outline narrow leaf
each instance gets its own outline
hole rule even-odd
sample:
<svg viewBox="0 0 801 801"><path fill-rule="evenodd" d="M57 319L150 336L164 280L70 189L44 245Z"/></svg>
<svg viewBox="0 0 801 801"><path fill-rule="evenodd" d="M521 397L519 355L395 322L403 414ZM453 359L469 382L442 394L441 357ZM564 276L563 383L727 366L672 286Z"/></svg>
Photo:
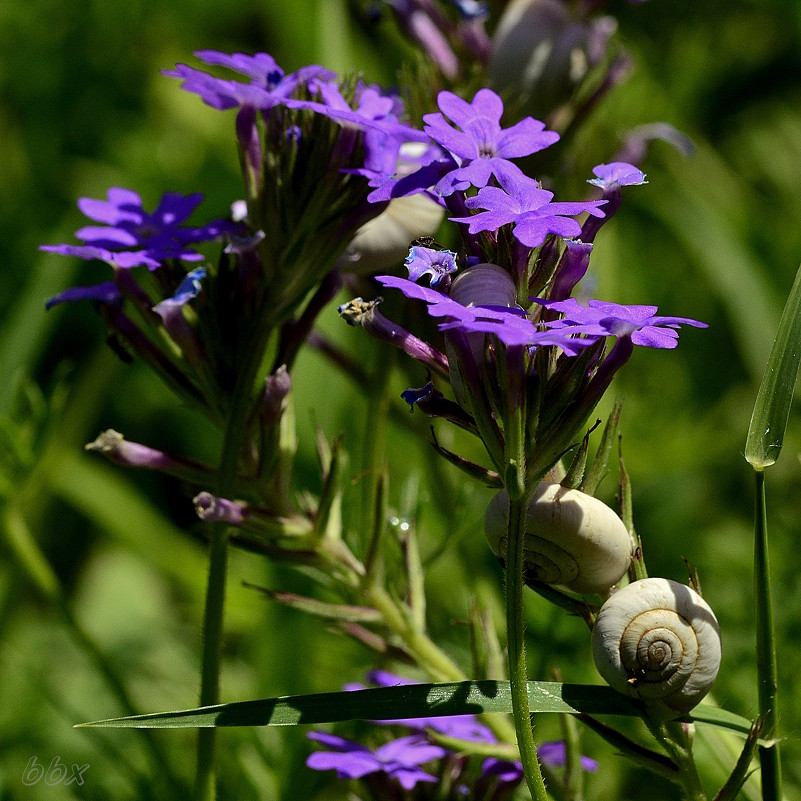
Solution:
<svg viewBox="0 0 801 801"><path fill-rule="evenodd" d="M759 734L765 721L762 716L754 721L739 758L730 776L715 797L713 801L735 801L748 777L752 759L757 745Z"/></svg>
<svg viewBox="0 0 801 801"><path fill-rule="evenodd" d="M318 724L357 719L386 720L485 713L510 713L512 707L509 683L497 681L466 682L406 685L354 691L283 697L232 703L171 712L157 713L97 721L77 725L123 728L193 728L235 726ZM532 713L577 713L639 716L641 712L634 702L606 686L583 685L554 682L528 682L529 700ZM748 735L751 722L727 711L702 705L684 720L709 723Z"/></svg>
<svg viewBox="0 0 801 801"><path fill-rule="evenodd" d="M749 428L745 450L745 458L756 470L760 471L776 462L780 453L789 416L801 355L801 271L800 267L786 303L758 393Z"/></svg>
<svg viewBox="0 0 801 801"><path fill-rule="evenodd" d="M603 430L602 436L594 459L587 472L580 489L590 495L594 495L599 485L607 473L609 461L617 434L623 403L622 398L616 398L613 406Z"/></svg>
<svg viewBox="0 0 801 801"><path fill-rule="evenodd" d="M375 623L381 622L383 619L379 612L369 607L328 603L289 592L279 591L266 588L247 582L243 582L243 586L259 591L270 599L282 604L306 613L329 619L354 622Z"/></svg>

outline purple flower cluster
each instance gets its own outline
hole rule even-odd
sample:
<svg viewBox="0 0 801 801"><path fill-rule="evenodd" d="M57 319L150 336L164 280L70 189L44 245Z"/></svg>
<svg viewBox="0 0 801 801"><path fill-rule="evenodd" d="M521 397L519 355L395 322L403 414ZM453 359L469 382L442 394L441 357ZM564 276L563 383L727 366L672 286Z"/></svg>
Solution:
<svg viewBox="0 0 801 801"><path fill-rule="evenodd" d="M543 189L540 183L528 177L510 160L527 156L546 148L558 141L560 135L546 129L544 123L529 116L507 129L501 127L503 104L499 96L489 89L480 89L469 103L451 92L443 91L437 96L440 112L424 116L425 132L430 138L432 146L424 162L415 172L405 174L376 171L369 176L371 186L378 187L367 197L372 203L426 191L440 198L455 214L449 219L468 226L468 234L497 230L506 225L512 226L513 235L521 245L531 248L539 247L550 234L565 237L576 237L583 228L573 217L584 212L603 219L604 213L600 208L608 201L553 202L553 193ZM600 165L597 179L636 183L632 165ZM472 187L479 190L477 195L464 198L460 195ZM476 209L480 213L464 216L463 211Z"/></svg>
<svg viewBox="0 0 801 801"><path fill-rule="evenodd" d="M429 740L425 734L429 730L461 741L488 744L498 743L494 733L473 715L371 721L377 724L410 728L416 733L386 742L373 750L357 742L319 731L308 733L308 738L325 746L328 750L313 752L307 759L307 766L315 770L336 770L338 778L358 779L373 774L381 773L397 781L406 790L412 790L418 782L437 782L440 778L420 767L450 755L449 750ZM480 776L494 779L499 786L514 787L523 780L522 765L517 761L488 758L482 761ZM542 743L537 750L540 761L553 767L561 767L565 765L566 749L563 741ZM367 675L371 684L381 687L408 685L417 683L378 669ZM581 765L584 770L594 773L599 764L587 756L581 756ZM360 683L345 686L349 690L364 689Z"/></svg>
<svg viewBox="0 0 801 801"><path fill-rule="evenodd" d="M218 240L235 232L236 226L226 221L218 220L199 227L185 226L185 222L202 200L202 194L183 195L176 193L166 193L153 213L144 210L141 197L132 190L114 187L108 190L106 201L82 197L78 202L78 208L90 219L103 225L87 225L76 232L76 237L84 241L84 245L61 244L40 246L42 250L89 260L102 260L115 267L129 268L143 265L154 271L170 258L198 262L204 257L190 246L201 242Z"/></svg>
<svg viewBox="0 0 801 801"><path fill-rule="evenodd" d="M497 175L500 186L487 186L480 190L477 195L466 199L465 204L469 209L484 209L480 213L466 217L451 217L452 221L468 224L469 233L473 234L483 231L495 231L505 225L512 225L515 238L523 245L530 248L540 247L549 234L565 237L575 237L581 233L581 224L569 217L586 212L595 217L604 217L600 207L606 201L566 202L552 202L553 193L543 189L538 182L523 175L516 175L507 171Z"/></svg>
<svg viewBox="0 0 801 801"><path fill-rule="evenodd" d="M650 306L629 306L592 300L587 308L573 299L550 302L533 298L541 306L564 314L564 318L542 323L535 322L521 309L475 305L465 306L437 291L396 276L383 275L376 278L382 285L398 289L408 298L425 301L429 316L445 320L439 324L440 330L494 335L507 347L558 347L569 356L578 355L583 349L608 336L630 339L633 344L656 348L674 348L678 338L677 328L682 324L706 328L706 324L688 318L655 316L657 308Z"/></svg>
<svg viewBox="0 0 801 801"><path fill-rule="evenodd" d="M230 69L250 79L248 83L238 80L218 78L204 71L180 63L172 70L164 70L162 74L183 80L181 88L189 92L198 94L205 103L218 110L224 110L244 106L265 110L287 101L299 86L310 85L314 87L319 81L333 80L335 74L320 66L310 65L294 73L286 74L269 54L261 53L250 55L241 53L227 54L211 50L195 51L195 56L206 64Z"/></svg>
<svg viewBox="0 0 801 801"><path fill-rule="evenodd" d="M306 736L327 746L332 750L313 752L306 761L307 766L315 770L336 770L338 778L359 778L372 773L381 772L398 781L405 789L410 790L419 782L438 782L437 777L423 770L419 765L444 757L447 753L446 749L431 743L425 736L415 735L405 737L385 743L374 751L359 743L327 733L316 731Z"/></svg>
<svg viewBox="0 0 801 801"><path fill-rule="evenodd" d="M355 128L364 132L364 167L346 170L371 177L396 172L401 148L405 143L427 141L426 134L399 122L404 110L397 94L384 94L379 87L357 83L352 103L344 98L336 74L318 65L306 66L293 73L285 74L272 57L265 53L258 53L252 56L240 53L230 55L213 51L199 51L194 54L207 65L227 68L245 76L249 81L221 78L184 64L177 64L174 70L164 70L165 75L182 79L182 89L199 95L204 102L217 109L241 108L242 116L238 124L240 138L247 147L252 139L253 122L251 116L255 110L265 114L279 105L289 109L310 111L323 116L342 126ZM295 126L290 134L297 139L303 133Z"/></svg>

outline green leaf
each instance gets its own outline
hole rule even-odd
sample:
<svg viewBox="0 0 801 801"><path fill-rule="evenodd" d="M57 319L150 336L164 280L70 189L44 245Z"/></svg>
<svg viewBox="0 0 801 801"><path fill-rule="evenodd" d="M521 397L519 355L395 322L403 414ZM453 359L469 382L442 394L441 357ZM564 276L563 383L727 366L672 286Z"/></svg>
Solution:
<svg viewBox="0 0 801 801"><path fill-rule="evenodd" d="M509 682L493 681L467 681L451 683L406 685L354 691L283 697L232 703L171 712L156 713L84 723L78 727L95 726L121 728L189 728L313 724L329 723L357 719L387 720L484 713L510 713L512 708ZM528 682L528 690L531 713L578 713L638 716L642 713L634 702L606 686L583 685L554 682ZM701 705L684 720L711 724L748 735L751 721L727 711Z"/></svg>
<svg viewBox="0 0 801 801"><path fill-rule="evenodd" d="M745 450L745 458L758 472L775 463L780 453L788 420L801 357L801 270L800 266L782 314L778 330L765 370L757 397L748 432Z"/></svg>

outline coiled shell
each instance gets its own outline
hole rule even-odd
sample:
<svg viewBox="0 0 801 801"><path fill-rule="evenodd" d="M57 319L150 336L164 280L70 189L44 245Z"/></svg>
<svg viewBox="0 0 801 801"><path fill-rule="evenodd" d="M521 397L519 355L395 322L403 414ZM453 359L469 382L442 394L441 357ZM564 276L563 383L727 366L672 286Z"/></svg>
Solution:
<svg viewBox="0 0 801 801"><path fill-rule="evenodd" d="M624 575L631 561L631 539L625 526L613 510L597 499L579 491L543 481L538 487L529 504L526 517L524 551L524 579L565 586L575 592L585 594L605 592ZM491 501L485 514L485 534L493 552L503 563L506 554L509 505L508 493L502 489Z"/></svg>
<svg viewBox="0 0 801 801"><path fill-rule="evenodd" d="M668 719L686 713L698 703L710 689L718 672L721 658L720 632L716 618L708 604L692 589L677 582L662 578L647 578L632 583L614 593L601 608L593 630L592 643L594 661L603 678L618 691L641 700L654 718Z"/></svg>

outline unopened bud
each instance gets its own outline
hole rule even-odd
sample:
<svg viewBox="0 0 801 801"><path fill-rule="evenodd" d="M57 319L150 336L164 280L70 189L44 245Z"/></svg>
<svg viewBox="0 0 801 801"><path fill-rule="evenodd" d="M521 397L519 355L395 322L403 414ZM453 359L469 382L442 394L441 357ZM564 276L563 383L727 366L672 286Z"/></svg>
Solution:
<svg viewBox="0 0 801 801"><path fill-rule="evenodd" d="M247 512L245 506L238 502L214 496L207 492L200 492L193 500L194 505L197 516L205 522L220 523L237 526L241 526L247 518Z"/></svg>

